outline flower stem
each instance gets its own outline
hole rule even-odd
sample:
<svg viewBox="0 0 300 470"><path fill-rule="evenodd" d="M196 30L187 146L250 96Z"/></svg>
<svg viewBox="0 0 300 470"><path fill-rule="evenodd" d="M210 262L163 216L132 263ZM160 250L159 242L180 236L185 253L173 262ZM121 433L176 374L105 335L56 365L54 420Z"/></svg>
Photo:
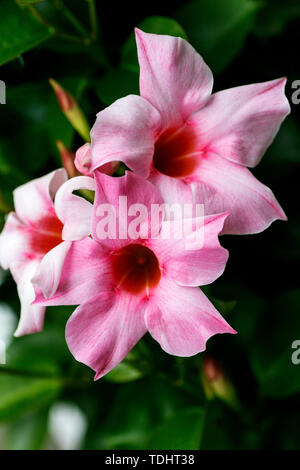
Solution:
<svg viewBox="0 0 300 470"><path fill-rule="evenodd" d="M99 29L96 6L95 1L96 0L86 0L88 3L89 8L89 12L91 28L91 34L94 39L96 39L98 35L98 29Z"/></svg>
<svg viewBox="0 0 300 470"><path fill-rule="evenodd" d="M80 34L84 35L84 36L88 34L87 30L85 29L75 16L65 5L62 0L56 0L55 3L56 8L60 10L64 15L69 22Z"/></svg>

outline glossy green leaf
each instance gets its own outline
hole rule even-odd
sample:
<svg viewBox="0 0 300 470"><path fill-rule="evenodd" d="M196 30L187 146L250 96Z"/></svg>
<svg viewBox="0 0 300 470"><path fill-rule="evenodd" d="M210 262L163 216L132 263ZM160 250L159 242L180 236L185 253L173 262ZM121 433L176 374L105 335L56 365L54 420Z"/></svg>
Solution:
<svg viewBox="0 0 300 470"><path fill-rule="evenodd" d="M47 434L48 416L48 407L23 418L18 420L11 424L7 432L7 438L10 450L38 450L42 448Z"/></svg>
<svg viewBox="0 0 300 470"><path fill-rule="evenodd" d="M128 70L120 67L110 71L105 75L98 80L96 84L96 90L99 98L103 104L108 106L118 99L131 94L139 94L139 75L138 71L134 70Z"/></svg>
<svg viewBox="0 0 300 470"><path fill-rule="evenodd" d="M143 373L139 370L134 367L135 366L128 363L124 362L118 365L109 373L105 376L105 379L111 382L120 383L122 383L134 381L142 377Z"/></svg>
<svg viewBox="0 0 300 470"><path fill-rule="evenodd" d="M54 31L51 27L46 26L35 18L25 7L20 7L14 0L3 0L0 4L0 29L1 33L0 38L0 65L1 65L19 56L25 52L42 43L51 37Z"/></svg>
<svg viewBox="0 0 300 470"><path fill-rule="evenodd" d="M54 157L56 157L56 162L60 164L60 158L56 146L56 140L62 140L67 147L71 146L74 135L74 131L71 125L63 114L59 106L55 95L48 82L45 80L40 82L28 83L13 87L8 87L7 94L7 105L0 107L0 125L5 132L4 141L0 145L0 152L8 166L2 166L7 171L13 171L14 167L21 168L30 175L41 169L52 158L52 168L54 164ZM76 98L87 84L85 78L72 77L61 80L62 84L73 93ZM5 151L1 152L1 146L5 146Z"/></svg>
<svg viewBox="0 0 300 470"><path fill-rule="evenodd" d="M61 385L60 381L54 378L38 378L27 376L12 375L5 372L5 367L2 365L0 373L0 421L10 421L23 416L32 411L53 401L58 395L61 389Z"/></svg>
<svg viewBox="0 0 300 470"><path fill-rule="evenodd" d="M185 29L191 43L203 57L214 73L218 73L224 69L236 56L240 51L244 43L246 37L253 27L256 11L261 3L254 0L217 0L210 2L200 0L196 0L183 6L176 12L175 17Z"/></svg>

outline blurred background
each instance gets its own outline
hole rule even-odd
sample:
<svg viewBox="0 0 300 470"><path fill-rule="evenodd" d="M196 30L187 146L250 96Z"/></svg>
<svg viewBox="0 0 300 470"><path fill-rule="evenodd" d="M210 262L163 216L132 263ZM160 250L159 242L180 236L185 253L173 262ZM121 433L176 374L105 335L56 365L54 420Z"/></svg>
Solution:
<svg viewBox="0 0 300 470"><path fill-rule="evenodd" d="M300 105L295 97L295 80L300 80L299 44L300 4L298 0L208 0L162 2L155 0L134 6L134 2L113 3L90 0L1 0L0 5L0 79L6 83L6 104L0 104L0 211L2 227L7 212L13 208L12 189L62 165L56 143L59 139L70 150L75 151L83 142L61 111L48 79L53 77L75 97L92 126L97 112L118 98L131 93L138 93L138 69L133 31L135 25L148 32L186 37L208 63L215 77L214 91L245 84L270 80L284 76L288 78L286 93L293 109L259 166L253 170L256 177L272 188L288 217L288 222L275 222L266 232L253 236L224 236L221 243L231 251L225 275L204 290L231 325L238 331L238 335L219 335L209 340L206 354L184 359L168 356L147 334L123 363L98 382L93 382L93 371L74 360L65 344L64 325L73 308L48 308L44 332L16 339L12 338L20 308L15 285L9 273L0 270L0 351L6 344L6 364L0 365L0 449L300 449L300 365L292 363L292 354L298 358L294 342L300 339L300 290L299 279L300 257L299 181L300 159Z"/></svg>

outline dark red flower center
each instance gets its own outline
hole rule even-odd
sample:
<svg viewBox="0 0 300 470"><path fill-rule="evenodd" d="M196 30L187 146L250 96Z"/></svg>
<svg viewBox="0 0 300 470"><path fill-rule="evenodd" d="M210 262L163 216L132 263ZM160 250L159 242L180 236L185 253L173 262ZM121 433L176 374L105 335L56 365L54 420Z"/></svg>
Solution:
<svg viewBox="0 0 300 470"><path fill-rule="evenodd" d="M161 272L158 260L152 250L140 244L131 244L122 248L113 255L113 272L117 286L124 289L129 292L135 294L145 291L148 293L149 289L156 287L160 280L161 276Z"/></svg>
<svg viewBox="0 0 300 470"><path fill-rule="evenodd" d="M170 128L161 134L155 144L155 148L153 160L153 165L159 172L172 177L185 177L191 175L194 171L198 163L199 153L196 152L196 136L195 132L191 126L184 126L180 128Z"/></svg>
<svg viewBox="0 0 300 470"><path fill-rule="evenodd" d="M61 221L59 220L55 214L50 214L39 220L38 224L33 227L30 227L30 240L31 250L36 253L41 255L45 255L47 253L53 248L62 242L62 233L63 225Z"/></svg>

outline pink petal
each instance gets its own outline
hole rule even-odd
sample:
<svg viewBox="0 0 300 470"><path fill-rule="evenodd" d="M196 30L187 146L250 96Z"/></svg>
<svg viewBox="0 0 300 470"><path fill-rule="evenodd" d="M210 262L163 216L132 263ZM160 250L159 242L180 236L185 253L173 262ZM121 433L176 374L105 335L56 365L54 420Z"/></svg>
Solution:
<svg viewBox="0 0 300 470"><path fill-rule="evenodd" d="M75 159L74 163L77 170L83 175L93 177L94 175L91 169L92 162L91 145L90 143L86 143L77 150ZM114 173L115 169L119 162L112 162L106 164L101 167L100 171L106 174L112 175Z"/></svg>
<svg viewBox="0 0 300 470"><path fill-rule="evenodd" d="M52 297L57 289L60 279L65 259L69 250L71 246L71 241L64 241L55 247L46 254L43 258L37 270L35 275L31 281L36 285L42 290L45 297L48 298Z"/></svg>
<svg viewBox="0 0 300 470"><path fill-rule="evenodd" d="M191 117L191 121L197 129L202 147L232 161L246 166L253 167L259 162L268 147L272 142L283 120L290 112L289 102L284 94L286 79L285 78L267 82L237 87L222 91L214 94L203 109Z"/></svg>
<svg viewBox="0 0 300 470"><path fill-rule="evenodd" d="M286 220L286 216L274 196L271 190L257 180L247 168L229 161L217 155L211 153L206 155L201 164L197 176L200 185L195 184L195 201L205 204L205 214L213 214L223 212L230 211L230 216L226 219L222 233L231 234L245 234L258 233L264 230L276 219Z"/></svg>
<svg viewBox="0 0 300 470"><path fill-rule="evenodd" d="M45 311L45 307L38 305L31 305L35 298L35 292L31 280L35 273L38 265L38 260L25 263L17 262L12 264L11 267L12 274L17 284L17 289L21 304L21 311L19 323L15 333L17 337L38 332L43 329Z"/></svg>
<svg viewBox="0 0 300 470"><path fill-rule="evenodd" d="M58 191L55 198L55 209L57 215L64 225L62 236L64 240L79 240L89 235L91 231L91 223L92 209L93 205L88 201L82 197L73 194L73 191L83 189L93 191L95 191L95 183L94 179L86 176L79 176L70 179L63 184Z"/></svg>
<svg viewBox="0 0 300 470"><path fill-rule="evenodd" d="M207 340L212 336L219 333L236 333L228 324L218 312L199 288L195 287L184 287L176 285L174 282L165 278L161 280L159 285L147 308L145 318L147 328L150 333L160 344L163 350L170 354L180 356L191 356L205 350Z"/></svg>
<svg viewBox="0 0 300 470"><path fill-rule="evenodd" d="M208 284L216 280L224 271L228 257L228 251L221 246L219 242L218 235L223 229L224 222L228 215L228 213L194 219L192 224L190 219L181 221L181 227L175 222L163 221L159 240L150 240L149 245L154 250L158 257L166 275L176 283L186 286L199 286ZM164 239L164 230L166 235L171 234L170 239ZM172 226L170 232L168 232L168 225Z"/></svg>
<svg viewBox="0 0 300 470"><path fill-rule="evenodd" d="M130 95L126 97L118 100L109 107L98 113L96 121L91 131L92 165L91 169L93 170L102 166L107 163L115 161L122 161L131 169L142 176L147 177L149 173L150 166L154 151L154 143L160 131L161 123L160 113L148 102L140 96Z"/></svg>
<svg viewBox="0 0 300 470"><path fill-rule="evenodd" d="M190 114L198 110L205 104L211 93L213 82L212 73L201 57L188 42L181 38L162 35L148 34L136 28L136 38L140 68L140 94L149 101L161 113L165 127L180 125L188 118Z"/></svg>
<svg viewBox="0 0 300 470"><path fill-rule="evenodd" d="M98 171L94 173L97 186L94 205L94 210L92 224L92 230L93 238L108 248L115 249L122 246L127 243L130 238L130 227L131 221L136 217L128 215L129 209L136 204L143 205L147 213L145 219L141 220L141 224L145 226L145 239L151 231L151 206L154 204L162 204L163 200L158 190L153 184L139 176L129 171L122 177L116 178L105 175ZM99 212L100 207L104 207L103 204L108 204L115 210L116 218L116 236L114 239L110 238L104 239L102 233L99 229L101 220L103 220L103 214ZM160 226L159 224L154 229L158 234ZM148 229L146 232L146 225ZM120 234L122 230L123 235Z"/></svg>
<svg viewBox="0 0 300 470"><path fill-rule="evenodd" d="M27 230L25 225L20 221L16 214L11 212L8 216L4 227L0 236L0 264L4 269L8 269L11 263L15 261L24 261L28 260L28 253L31 252L30 247Z"/></svg>
<svg viewBox="0 0 300 470"><path fill-rule="evenodd" d="M77 308L69 320L66 327L66 337L67 343L71 352L77 360L87 365L96 371L95 381L107 373L124 359L129 352L146 332L144 320L144 305L137 297L129 295L120 295L114 296L109 292L95 297L89 302Z"/></svg>
<svg viewBox="0 0 300 470"><path fill-rule="evenodd" d="M54 296L47 300L40 289L36 288L36 299L35 304L44 305L76 305L87 302L99 293L112 289L112 275L110 265L107 261L107 256L102 250L100 245L89 237L80 241L73 242L66 256L61 275L60 281Z"/></svg>
<svg viewBox="0 0 300 470"><path fill-rule="evenodd" d="M39 221L44 218L46 214L53 211L53 199L55 194L58 189L67 179L67 173L63 168L50 173L47 175L29 182L15 189L14 196L15 210L20 220L30 225L39 224Z"/></svg>
<svg viewBox="0 0 300 470"><path fill-rule="evenodd" d="M158 189L165 203L174 204L191 204L193 201L193 197L191 187L188 181L178 178L173 178L163 174L155 170L150 173L149 179Z"/></svg>

